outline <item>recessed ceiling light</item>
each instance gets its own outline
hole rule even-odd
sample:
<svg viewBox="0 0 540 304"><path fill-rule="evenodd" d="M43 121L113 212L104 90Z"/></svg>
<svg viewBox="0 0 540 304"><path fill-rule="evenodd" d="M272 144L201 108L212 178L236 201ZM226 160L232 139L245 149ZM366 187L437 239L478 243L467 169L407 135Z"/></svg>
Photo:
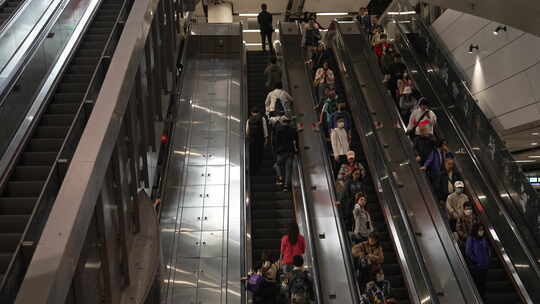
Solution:
<svg viewBox="0 0 540 304"><path fill-rule="evenodd" d="M536 136L540 135L540 133L536 132L532 133L531 134L531 135Z"/></svg>
<svg viewBox="0 0 540 304"><path fill-rule="evenodd" d="M538 143L536 142L532 142L531 145L534 146L538 145Z"/></svg>

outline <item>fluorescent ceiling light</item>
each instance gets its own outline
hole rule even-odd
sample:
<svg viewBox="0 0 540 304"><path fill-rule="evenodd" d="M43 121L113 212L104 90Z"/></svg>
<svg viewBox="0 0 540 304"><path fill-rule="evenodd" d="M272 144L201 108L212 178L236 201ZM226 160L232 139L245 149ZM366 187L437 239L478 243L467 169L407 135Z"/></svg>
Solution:
<svg viewBox="0 0 540 304"><path fill-rule="evenodd" d="M531 145L534 146L538 145L538 143L536 142L532 142Z"/></svg>
<svg viewBox="0 0 540 304"><path fill-rule="evenodd" d="M540 133L536 132L532 133L531 134L531 135L536 136L540 135Z"/></svg>
<svg viewBox="0 0 540 304"><path fill-rule="evenodd" d="M540 158L540 155L531 155L527 157L531 158L536 159Z"/></svg>
<svg viewBox="0 0 540 304"><path fill-rule="evenodd" d="M417 13L414 11L404 11L402 12L388 12L388 15L413 15Z"/></svg>
<svg viewBox="0 0 540 304"><path fill-rule="evenodd" d="M258 13L240 13L239 16L244 17L254 17L258 16Z"/></svg>
<svg viewBox="0 0 540 304"><path fill-rule="evenodd" d="M350 14L346 12L325 12L323 13L316 13L317 16L344 16Z"/></svg>
<svg viewBox="0 0 540 304"><path fill-rule="evenodd" d="M245 43L245 46L261 46L261 43ZM276 43L277 39L276 41L273 42Z"/></svg>
<svg viewBox="0 0 540 304"><path fill-rule="evenodd" d="M513 162L520 163L529 163L536 162L536 160L516 160Z"/></svg>
<svg viewBox="0 0 540 304"><path fill-rule="evenodd" d="M260 33L260 30L258 29L245 29L247 30L243 30L243 32L248 33ZM275 29L274 32L279 32L279 29Z"/></svg>

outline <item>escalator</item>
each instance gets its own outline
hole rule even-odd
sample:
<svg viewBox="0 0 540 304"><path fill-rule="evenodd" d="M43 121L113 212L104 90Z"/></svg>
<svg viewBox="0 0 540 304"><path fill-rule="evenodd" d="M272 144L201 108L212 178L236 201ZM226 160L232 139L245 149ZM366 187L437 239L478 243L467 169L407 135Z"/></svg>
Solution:
<svg viewBox="0 0 540 304"><path fill-rule="evenodd" d="M287 233L288 225L295 222L294 206L290 192L282 192L275 184L275 172L273 168L273 155L270 147L266 147L265 151L265 155L260 168L251 176L251 197L252 247L253 250L252 255L255 266L263 251L274 259L278 259L280 255L280 245L281 237ZM253 107L258 107L260 111L264 111L264 102L268 91L265 86L264 70L269 60L267 53L258 51L247 52L248 76L248 98L249 110Z"/></svg>
<svg viewBox="0 0 540 304"><path fill-rule="evenodd" d="M124 0L103 0L93 20L90 24L78 48L64 72L42 115L36 118L34 130L27 137L26 144L20 148L18 159L14 159L11 172L3 172L3 181L0 198L0 273L2 273L2 292L6 291L7 285L12 278L5 276L15 271L21 271L30 260L28 256L24 259L18 257L28 244L24 244L25 234L37 216L46 217L43 213L36 215L36 210L40 209L37 203L48 203L53 202L58 189L46 192L44 187L54 181L63 178L56 168L56 164L59 160L59 154L76 116L82 110L85 94L104 49L124 3Z"/></svg>
<svg viewBox="0 0 540 304"><path fill-rule="evenodd" d="M351 22L337 22L337 36L333 43L333 49L347 94L349 104L356 126L360 134L366 135L360 137L378 193L382 198L380 202L387 205L381 209L385 211L397 204L398 211L385 219L390 227L397 220L406 222L403 229L391 229L402 269L408 286L417 287L416 275L411 275L408 268L417 266L412 258L422 265L420 271L425 277L423 286L430 299L436 298L443 303L483 303L468 271L466 261L462 254L458 244L454 239L434 196L431 192L429 182L420 172L412 147L404 133L397 123L400 118L389 93L382 85L383 79L377 60L361 29ZM402 240L407 240L413 248L409 262L400 257L407 248ZM425 302L423 297L418 298L418 292L411 292L411 302ZM385 189L389 179L393 187ZM398 236L407 231L407 238ZM386 166L382 168L380 162Z"/></svg>
<svg viewBox="0 0 540 304"><path fill-rule="evenodd" d="M9 0L4 2L4 3L0 5L0 26L2 26L5 22L11 18L19 8L26 0Z"/></svg>
<svg viewBox="0 0 540 304"><path fill-rule="evenodd" d="M385 275L385 279L389 281L392 287L392 295L400 303L409 303L409 295L405 283L401 268L398 261L398 257L385 219L385 215L383 211L367 164L357 129L352 121L351 132L351 138L350 149L356 152L357 161L363 164L366 169L366 194L368 203L367 207L370 214L384 252L384 259L383 270ZM333 53L328 62L330 67L335 73L336 82L335 83L336 90L341 102L346 102L347 99L340 73L336 73L340 69ZM327 144L327 156L331 156L331 146ZM353 206L343 205L343 208L353 208ZM328 159L329 164L333 162L333 159ZM333 176L337 176L337 172L333 172ZM345 227L345 222L341 224Z"/></svg>
<svg viewBox="0 0 540 304"><path fill-rule="evenodd" d="M446 139L451 149L456 151L456 164L466 181L469 194L474 200L479 217L483 224L490 229L490 237L494 254L487 277L487 303L539 302L540 271L538 267L539 247L534 233L535 227L531 229L520 207L516 207L514 191L502 182L500 172L512 172L514 163L495 159L507 151L498 148L498 137L489 132L491 127L478 107L469 105L462 108L468 101L467 94L457 87L450 92L445 87L445 83L454 86L456 76L450 64L446 64L447 81L442 80L437 72L443 71L425 62L429 56L441 63L441 52L435 49L436 43L430 41L423 25L417 21L416 31L411 31L410 23L403 23L401 19L397 25L397 33L400 37L396 45L408 69L414 71L411 75L416 86L422 94L430 100L432 108L438 118L437 134ZM536 198L534 191L528 191L531 195L528 204L533 203ZM522 209L527 212L533 208L525 202ZM519 180L521 173L516 172L515 176L513 180ZM468 124L474 124L475 127L463 129ZM507 168L495 168L503 164ZM517 190L518 198L523 195ZM482 152L486 148L490 153ZM524 194L527 190L525 185L525 190L521 189ZM425 52L438 53L430 55ZM426 42L431 46L427 49ZM485 142L478 142L480 138ZM484 165L487 160L489 165Z"/></svg>

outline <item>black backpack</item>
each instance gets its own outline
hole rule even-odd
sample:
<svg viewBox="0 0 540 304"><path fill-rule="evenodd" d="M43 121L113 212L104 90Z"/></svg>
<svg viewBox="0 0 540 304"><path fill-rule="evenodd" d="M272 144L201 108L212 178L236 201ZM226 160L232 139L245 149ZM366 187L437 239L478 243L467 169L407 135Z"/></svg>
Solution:
<svg viewBox="0 0 540 304"><path fill-rule="evenodd" d="M250 139L259 138L263 138L264 136L263 123L263 116L260 114L249 118L248 122L250 135Z"/></svg>
<svg viewBox="0 0 540 304"><path fill-rule="evenodd" d="M311 282L308 276L307 272L299 270L294 270L291 278L289 282L289 291L292 298L301 298L308 299L310 296Z"/></svg>

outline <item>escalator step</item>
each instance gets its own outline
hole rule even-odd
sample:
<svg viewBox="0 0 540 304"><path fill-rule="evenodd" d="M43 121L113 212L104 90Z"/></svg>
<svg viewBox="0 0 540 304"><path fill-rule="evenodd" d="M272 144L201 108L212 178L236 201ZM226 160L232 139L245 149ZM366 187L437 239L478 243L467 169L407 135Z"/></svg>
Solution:
<svg viewBox="0 0 540 304"><path fill-rule="evenodd" d="M79 109L79 104L73 102L71 103L51 103L47 108L47 112L45 112L46 114L57 115L75 115Z"/></svg>
<svg viewBox="0 0 540 304"><path fill-rule="evenodd" d="M253 195L253 199L257 201L260 200L285 200L289 199L290 194L287 192L254 192Z"/></svg>
<svg viewBox="0 0 540 304"><path fill-rule="evenodd" d="M254 216L258 219L265 219L284 218L292 218L294 217L294 213L292 209L267 209L259 210L257 209L252 212L252 216Z"/></svg>
<svg viewBox="0 0 540 304"><path fill-rule="evenodd" d="M24 152L20 162L20 165L27 166L51 166L55 161L57 156L57 152Z"/></svg>
<svg viewBox="0 0 540 304"><path fill-rule="evenodd" d="M3 253L9 253L11 254L16 248L17 247L22 236L22 234L18 233L0 233L0 252Z"/></svg>
<svg viewBox="0 0 540 304"><path fill-rule="evenodd" d="M259 199L254 202L252 206L255 210L264 209L262 210L271 209L281 209L292 210L293 206L291 201L287 200L263 200Z"/></svg>
<svg viewBox="0 0 540 304"><path fill-rule="evenodd" d="M260 238L280 238L287 233L287 228L282 228L277 227L273 228L261 228L253 229L252 234L253 234L253 238L254 240Z"/></svg>
<svg viewBox="0 0 540 304"><path fill-rule="evenodd" d="M34 138L61 138L63 139L66 135L68 131L68 127L52 126L39 126L34 134Z"/></svg>
<svg viewBox="0 0 540 304"><path fill-rule="evenodd" d="M85 92L88 86L88 83L80 82L76 82L68 83L62 82L57 88L56 92L59 93L78 93Z"/></svg>
<svg viewBox="0 0 540 304"><path fill-rule="evenodd" d="M81 73L92 74L95 68L95 66L93 65L70 65L68 69L68 72L77 73Z"/></svg>
<svg viewBox="0 0 540 304"><path fill-rule="evenodd" d="M72 123L75 116L76 115L70 114L48 114L42 116L41 122L43 125L54 126L68 126Z"/></svg>
<svg viewBox="0 0 540 304"><path fill-rule="evenodd" d="M12 181L8 182L3 195L7 197L36 197L40 195L42 188L44 184L44 181Z"/></svg>
<svg viewBox="0 0 540 304"><path fill-rule="evenodd" d="M81 49L79 50L78 50L76 54L77 54L76 57L82 56L87 57L100 57L102 52L102 50L96 49ZM101 31L106 31L106 29L90 29L89 32L98 30ZM99 33L101 32L96 32Z"/></svg>
<svg viewBox="0 0 540 304"><path fill-rule="evenodd" d="M22 233L24 230L29 219L30 215L0 215L0 231L2 231L2 233Z"/></svg>
<svg viewBox="0 0 540 304"><path fill-rule="evenodd" d="M32 152L55 152L59 151L63 142L63 139L60 139L42 138L40 139L32 139L29 143L29 145L27 151Z"/></svg>
<svg viewBox="0 0 540 304"><path fill-rule="evenodd" d="M33 181L46 180L50 172L51 167L47 166L17 166L12 176L12 180L19 181Z"/></svg>
<svg viewBox="0 0 540 304"><path fill-rule="evenodd" d="M74 58L72 62L77 65L90 65L95 67L97 64L99 60L99 56L78 56Z"/></svg>
<svg viewBox="0 0 540 304"><path fill-rule="evenodd" d="M254 248L255 250L260 249L264 249L266 248L275 250L280 248L280 238L274 239L265 239L257 238L253 243Z"/></svg>
<svg viewBox="0 0 540 304"><path fill-rule="evenodd" d="M254 230L256 230L260 228L266 229L271 228L275 229L278 228L288 228L289 225L295 221L295 219L291 218L277 218L273 219L257 219L257 221L252 223Z"/></svg>
<svg viewBox="0 0 540 304"><path fill-rule="evenodd" d="M6 253L0 253L0 273L2 273L3 274L7 269L11 260L11 258L12 254ZM0 281L1 279L3 277L0 277Z"/></svg>
<svg viewBox="0 0 540 304"><path fill-rule="evenodd" d="M0 197L0 214L18 214L22 215L31 213L34 207L38 197Z"/></svg>
<svg viewBox="0 0 540 304"><path fill-rule="evenodd" d="M79 103L83 100L84 96L84 92L79 92L75 93L56 93L54 96L54 103Z"/></svg>

